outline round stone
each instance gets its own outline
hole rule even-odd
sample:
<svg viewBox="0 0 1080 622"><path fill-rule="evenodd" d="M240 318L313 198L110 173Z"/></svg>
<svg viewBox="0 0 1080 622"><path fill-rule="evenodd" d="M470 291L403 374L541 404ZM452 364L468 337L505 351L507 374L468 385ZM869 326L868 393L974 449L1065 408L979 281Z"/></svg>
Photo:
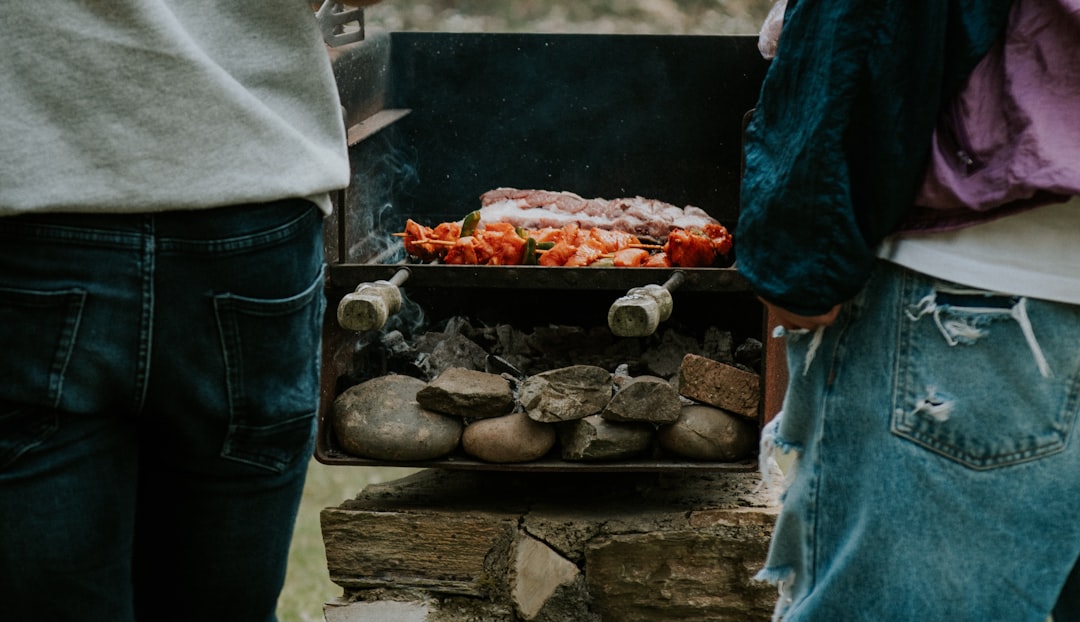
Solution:
<svg viewBox="0 0 1080 622"><path fill-rule="evenodd" d="M386 375L363 382L344 391L334 400L332 425L338 442L344 451L360 457L391 461L419 461L435 459L446 455L458 447L464 425L461 419L425 409L417 403L415 394L427 384L422 380L402 375Z"/></svg>
<svg viewBox="0 0 1080 622"><path fill-rule="evenodd" d="M553 425L534 421L524 411L494 418L477 420L469 424L463 432L461 444L465 453L484 461L496 463L513 463L534 461L544 456L556 445L557 433Z"/></svg>
<svg viewBox="0 0 1080 622"><path fill-rule="evenodd" d="M753 421L714 407L694 404L682 407L678 419L673 423L661 426L657 433L657 440L663 450L691 459L725 462L739 461L751 457L757 448L759 430Z"/></svg>

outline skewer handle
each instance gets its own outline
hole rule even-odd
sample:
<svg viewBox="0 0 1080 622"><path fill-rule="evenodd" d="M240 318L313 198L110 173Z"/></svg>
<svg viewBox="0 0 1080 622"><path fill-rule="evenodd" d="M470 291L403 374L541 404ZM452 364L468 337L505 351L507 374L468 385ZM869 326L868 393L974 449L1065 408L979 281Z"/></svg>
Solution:
<svg viewBox="0 0 1080 622"><path fill-rule="evenodd" d="M391 315L399 311L402 304L402 296L399 288L410 276L409 269L401 268L390 279L361 284L352 292L343 296L338 305L337 312L338 323L342 328L358 331L374 330L382 328Z"/></svg>
<svg viewBox="0 0 1080 622"><path fill-rule="evenodd" d="M663 285L650 284L643 287L631 288L626 295L616 300L608 311L608 325L614 335L622 337L642 337L652 335L658 327L659 323L668 319L673 309L673 299L671 293L685 281L685 273L675 270Z"/></svg>

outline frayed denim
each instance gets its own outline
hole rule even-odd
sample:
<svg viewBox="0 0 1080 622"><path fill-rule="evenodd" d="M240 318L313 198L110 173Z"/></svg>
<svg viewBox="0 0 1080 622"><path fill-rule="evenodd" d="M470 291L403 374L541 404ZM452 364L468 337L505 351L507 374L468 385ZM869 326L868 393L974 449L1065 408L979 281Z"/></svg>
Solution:
<svg viewBox="0 0 1080 622"><path fill-rule="evenodd" d="M780 593L774 620L787 622L882 621L956 622L1044 622L1053 610L1058 622L1077 620L1075 568L1080 549L1080 447L1074 433L1080 400L1080 307L964 288L882 262L865 290L844 308L835 325L817 333L787 334L789 382L781 414L763 432L763 467L768 475L774 451L793 453L796 461L789 471L767 564L757 577L777 583Z"/></svg>
<svg viewBox="0 0 1080 622"><path fill-rule="evenodd" d="M313 443L318 397L319 350L324 300L321 214L313 204L300 200L199 211L138 215L34 215L0 219L0 609L7 620L133 621L210 620L265 622L274 620L295 519Z"/></svg>

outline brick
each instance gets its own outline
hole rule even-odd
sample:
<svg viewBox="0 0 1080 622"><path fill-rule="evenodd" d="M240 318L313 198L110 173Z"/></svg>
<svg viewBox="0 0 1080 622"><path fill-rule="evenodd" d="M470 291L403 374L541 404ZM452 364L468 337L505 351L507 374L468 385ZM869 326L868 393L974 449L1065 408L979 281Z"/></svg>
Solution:
<svg viewBox="0 0 1080 622"><path fill-rule="evenodd" d="M685 397L758 421L762 390L760 375L695 354L688 354L683 358L679 374L679 393Z"/></svg>

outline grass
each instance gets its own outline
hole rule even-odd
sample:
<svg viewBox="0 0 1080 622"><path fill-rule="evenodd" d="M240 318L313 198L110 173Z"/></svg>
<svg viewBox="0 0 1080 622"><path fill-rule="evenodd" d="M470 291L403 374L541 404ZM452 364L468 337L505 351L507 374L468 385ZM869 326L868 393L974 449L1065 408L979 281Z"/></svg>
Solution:
<svg viewBox="0 0 1080 622"><path fill-rule="evenodd" d="M342 589L330 581L320 526L320 513L323 508L337 506L344 500L354 497L367 485L396 479L417 471L413 469L381 467L328 466L312 459L291 547L285 587L279 601L277 614L280 622L324 622L322 605L342 595Z"/></svg>

